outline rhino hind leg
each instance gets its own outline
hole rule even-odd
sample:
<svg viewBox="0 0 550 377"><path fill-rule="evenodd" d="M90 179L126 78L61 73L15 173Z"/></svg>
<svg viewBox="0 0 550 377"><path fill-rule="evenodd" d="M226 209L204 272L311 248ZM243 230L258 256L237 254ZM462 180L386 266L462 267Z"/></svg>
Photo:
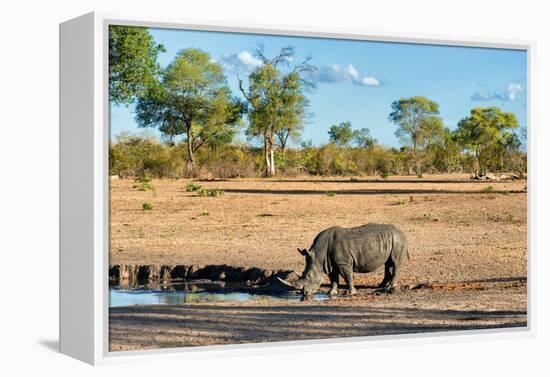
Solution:
<svg viewBox="0 0 550 377"><path fill-rule="evenodd" d="M390 267L388 276L389 280L384 288L392 289L397 286L397 281L399 277L401 267L405 261L406 258L408 258L408 246L404 243L394 249L390 257L386 263L386 269L388 266ZM386 273L384 279L386 281Z"/></svg>
<svg viewBox="0 0 550 377"><path fill-rule="evenodd" d="M357 291L354 286L353 283L353 270L349 267L341 267L340 269L346 283L348 287L348 291L350 295L353 295L357 293Z"/></svg>
<svg viewBox="0 0 550 377"><path fill-rule="evenodd" d="M387 287L389 288L393 288L397 286L397 281L399 277L400 273L401 266L403 262L402 258L393 261L393 266L391 276L391 278Z"/></svg>
<svg viewBox="0 0 550 377"><path fill-rule="evenodd" d="M389 288L393 288L396 287L397 280L399 276L400 269L398 265L394 265L393 270L392 276L390 281L387 287Z"/></svg>
<svg viewBox="0 0 550 377"><path fill-rule="evenodd" d="M390 259L385 263L384 272L384 277L382 281L378 286L378 288L385 288L389 286L393 276L394 270L394 266L393 262L390 257Z"/></svg>

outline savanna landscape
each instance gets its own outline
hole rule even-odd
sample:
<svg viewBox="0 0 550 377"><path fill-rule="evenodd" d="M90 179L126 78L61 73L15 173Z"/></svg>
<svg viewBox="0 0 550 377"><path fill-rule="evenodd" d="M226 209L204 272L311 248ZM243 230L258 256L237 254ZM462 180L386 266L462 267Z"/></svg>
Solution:
<svg viewBox="0 0 550 377"><path fill-rule="evenodd" d="M421 94L391 99L383 109L385 126L357 127L345 118L308 133L319 120L311 111L324 112L313 93L339 80L343 91L384 87L384 82L372 76L361 76L354 68L316 64L315 55L298 56L294 47L281 47L274 52L260 43L253 54L234 55L250 67L240 67L226 55L216 59L203 49L182 46L164 65L157 61L168 49L156 40L164 35L148 29L122 26L110 29L110 59L111 141L109 149L110 196L110 282L113 293L161 295L217 292L222 299L193 299L110 305L109 336L112 351L197 346L503 328L527 327L527 130L522 113L515 110L522 86L509 84L503 92L478 91L468 101L500 101L501 106L474 106L465 110L455 125L446 120L439 102ZM327 295L332 286L326 273L316 296L309 298L281 283L281 278L300 282L307 260L299 250L309 249L318 233L333 226L349 228L371 223L396 225L407 237L409 257L400 270L399 282L383 290L377 287L384 277L384 266L371 273L354 272L355 295L341 280L337 294ZM157 133L140 133L131 127L112 135L125 110L137 129L150 129ZM394 140L391 145L381 141L388 128ZM414 91L424 94L419 85Z"/></svg>

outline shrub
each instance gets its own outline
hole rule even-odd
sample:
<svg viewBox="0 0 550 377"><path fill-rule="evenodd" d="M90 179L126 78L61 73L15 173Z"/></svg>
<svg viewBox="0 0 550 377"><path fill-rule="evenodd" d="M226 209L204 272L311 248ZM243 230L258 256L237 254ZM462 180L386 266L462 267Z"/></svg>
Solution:
<svg viewBox="0 0 550 377"><path fill-rule="evenodd" d="M199 196L206 197L218 197L224 194L224 190L214 189L199 188L199 189L195 191L197 192Z"/></svg>
<svg viewBox="0 0 550 377"><path fill-rule="evenodd" d="M399 199L393 202L392 201L392 205L406 205L410 200L406 198L401 198L403 199Z"/></svg>
<svg viewBox="0 0 550 377"><path fill-rule="evenodd" d="M496 222L504 222L513 224L520 223L521 223L521 220L515 218L512 212L508 211L506 212L505 212L504 216L498 215L500 214L486 213L486 215L488 220Z"/></svg>
<svg viewBox="0 0 550 377"><path fill-rule="evenodd" d="M514 217L512 213L511 212L507 212L506 215L506 221L510 223L514 223L515 221L514 222Z"/></svg>
<svg viewBox="0 0 550 377"><path fill-rule="evenodd" d="M137 189L139 191L147 191L154 190L154 189L153 185L149 182L142 182L133 186L133 188Z"/></svg>
<svg viewBox="0 0 550 377"><path fill-rule="evenodd" d="M440 220L440 218L436 215L430 212L429 213L425 213L423 214L423 218L428 221L439 222Z"/></svg>
<svg viewBox="0 0 550 377"><path fill-rule="evenodd" d="M493 193L495 191L493 186L487 186L485 187L481 190L481 191L485 193Z"/></svg>
<svg viewBox="0 0 550 377"><path fill-rule="evenodd" d="M136 177L134 181L136 182L143 183L149 183L153 180L149 177L144 175L145 176L140 176Z"/></svg>
<svg viewBox="0 0 550 377"><path fill-rule="evenodd" d="M187 192L196 192L199 196L206 197L216 197L220 196L224 194L224 191L219 189L213 189L203 188L202 186L195 184L191 182L187 184L186 189Z"/></svg>
<svg viewBox="0 0 550 377"><path fill-rule="evenodd" d="M154 207L153 204L152 204L148 202L144 202L142 205L142 208L144 211L153 210Z"/></svg>
<svg viewBox="0 0 550 377"><path fill-rule="evenodd" d="M200 167L199 174L202 177L215 178L225 178L254 177L260 175L263 170L263 161L257 159L257 157L262 157L260 151L248 146L241 145L218 146L215 150L211 149L202 149L197 155L197 162ZM279 166L276 165L279 171Z"/></svg>
<svg viewBox="0 0 550 377"><path fill-rule="evenodd" d="M194 182L189 182L186 187L186 192L196 192L202 189L203 188L199 185L192 183Z"/></svg>
<svg viewBox="0 0 550 377"><path fill-rule="evenodd" d="M152 137L145 135L141 136L124 133L116 137L118 142L112 143L109 147L109 165L110 175L117 175L121 177L140 176L151 176L160 178L173 175L177 170L182 169L183 163L181 153L178 153L177 148L159 142Z"/></svg>
<svg viewBox="0 0 550 377"><path fill-rule="evenodd" d="M287 150L284 154L282 152L278 151L274 153L275 164L278 171L284 174L292 173L298 171L301 167L301 163L299 153L291 150Z"/></svg>
<svg viewBox="0 0 550 377"><path fill-rule="evenodd" d="M274 154L277 174L290 176L305 173L313 175L379 175L384 179L391 175L409 174L421 176L422 171L428 174L462 172L474 172L478 162L474 156L463 152L461 147L451 139L444 143L429 145L413 154L410 147L392 148L375 143L371 145L361 147L339 146L332 144L317 146L306 142L297 147L287 147L284 153L279 149L275 149ZM195 176L214 178L259 177L266 170L262 147L243 143L207 145L195 152L196 168L193 172L186 170L188 154L185 142L176 142L164 143L147 134L137 135L122 133L109 146L109 175L123 178L140 177L136 183L147 182L152 178ZM491 148L481 162L491 171L513 171L521 175L527 171L527 154L522 151L504 151L500 148ZM421 171L415 168L419 165L423 167Z"/></svg>

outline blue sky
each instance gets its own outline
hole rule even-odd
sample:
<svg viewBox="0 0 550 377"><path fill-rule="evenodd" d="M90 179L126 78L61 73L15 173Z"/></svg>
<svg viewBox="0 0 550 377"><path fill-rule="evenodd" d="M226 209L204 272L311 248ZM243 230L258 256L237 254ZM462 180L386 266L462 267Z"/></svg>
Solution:
<svg viewBox="0 0 550 377"><path fill-rule="evenodd" d="M271 57L277 54L282 47L294 46L296 53L295 61L300 61L310 54L313 58L311 63L319 69L313 77L317 84L317 89L309 93L310 105L308 111L310 115L305 125L302 140L312 140L317 146L328 141L328 129L333 124L349 120L355 129L369 127L372 136L384 145L399 146L399 140L394 134L397 127L388 121L391 102L402 97L425 96L439 103L441 116L446 126L454 130L458 121L469 114L470 108L496 106L516 114L521 126L526 126L527 117L526 96L527 55L526 51L413 44L245 34L162 29L150 29L154 39L165 46L167 51L159 56L159 62L163 67L169 64L179 50L190 47L199 48L207 52L224 67L228 83L234 94L240 96L237 84L237 75L243 79L259 63L252 53L260 42L265 46L266 56ZM111 137L123 131L141 133L134 119L133 106L112 106L111 111Z"/></svg>

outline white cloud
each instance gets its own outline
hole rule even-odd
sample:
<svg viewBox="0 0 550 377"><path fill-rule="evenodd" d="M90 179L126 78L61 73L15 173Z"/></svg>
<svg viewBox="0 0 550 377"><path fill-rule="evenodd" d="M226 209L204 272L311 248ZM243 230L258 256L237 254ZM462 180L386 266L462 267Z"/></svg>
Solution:
<svg viewBox="0 0 550 377"><path fill-rule="evenodd" d="M357 69L351 64L344 66L337 64L318 66L315 71L310 74L312 80L322 83L330 83L347 82L364 86L380 86L382 81L372 76L361 76ZM224 55L219 61L227 71L245 73L249 73L262 64L262 61L254 56L249 52L245 50L238 53ZM287 59L290 62L295 59L292 56Z"/></svg>
<svg viewBox="0 0 550 377"><path fill-rule="evenodd" d="M358 81L359 79L359 74L358 72L353 65L349 64L344 71L345 72L347 72L353 81Z"/></svg>
<svg viewBox="0 0 550 377"><path fill-rule="evenodd" d="M507 83L506 90L500 91L479 91L474 93L471 97L471 101L490 101L494 100L511 101L516 101L518 93L523 91L523 87L519 83L513 82Z"/></svg>
<svg viewBox="0 0 550 377"><path fill-rule="evenodd" d="M376 78L371 76L366 76L368 77L363 77L361 81L364 85L374 86L378 86L381 85L381 82L377 79Z"/></svg>
<svg viewBox="0 0 550 377"><path fill-rule="evenodd" d="M326 65L319 67L311 74L313 79L321 83L332 83L347 82L367 86L380 86L381 82L377 78L370 76L362 76L352 64L348 64L347 66L343 66L336 64L331 65Z"/></svg>
<svg viewBox="0 0 550 377"><path fill-rule="evenodd" d="M239 60L248 66L255 66L253 67L259 66L263 63L262 62L261 60L252 56L252 54L247 51L242 51L237 55Z"/></svg>
<svg viewBox="0 0 550 377"><path fill-rule="evenodd" d="M235 54L227 54L222 57L221 62L225 69L235 72L242 72L246 73L250 72L255 68L262 64L261 60L253 56L250 52L246 51L242 51Z"/></svg>

